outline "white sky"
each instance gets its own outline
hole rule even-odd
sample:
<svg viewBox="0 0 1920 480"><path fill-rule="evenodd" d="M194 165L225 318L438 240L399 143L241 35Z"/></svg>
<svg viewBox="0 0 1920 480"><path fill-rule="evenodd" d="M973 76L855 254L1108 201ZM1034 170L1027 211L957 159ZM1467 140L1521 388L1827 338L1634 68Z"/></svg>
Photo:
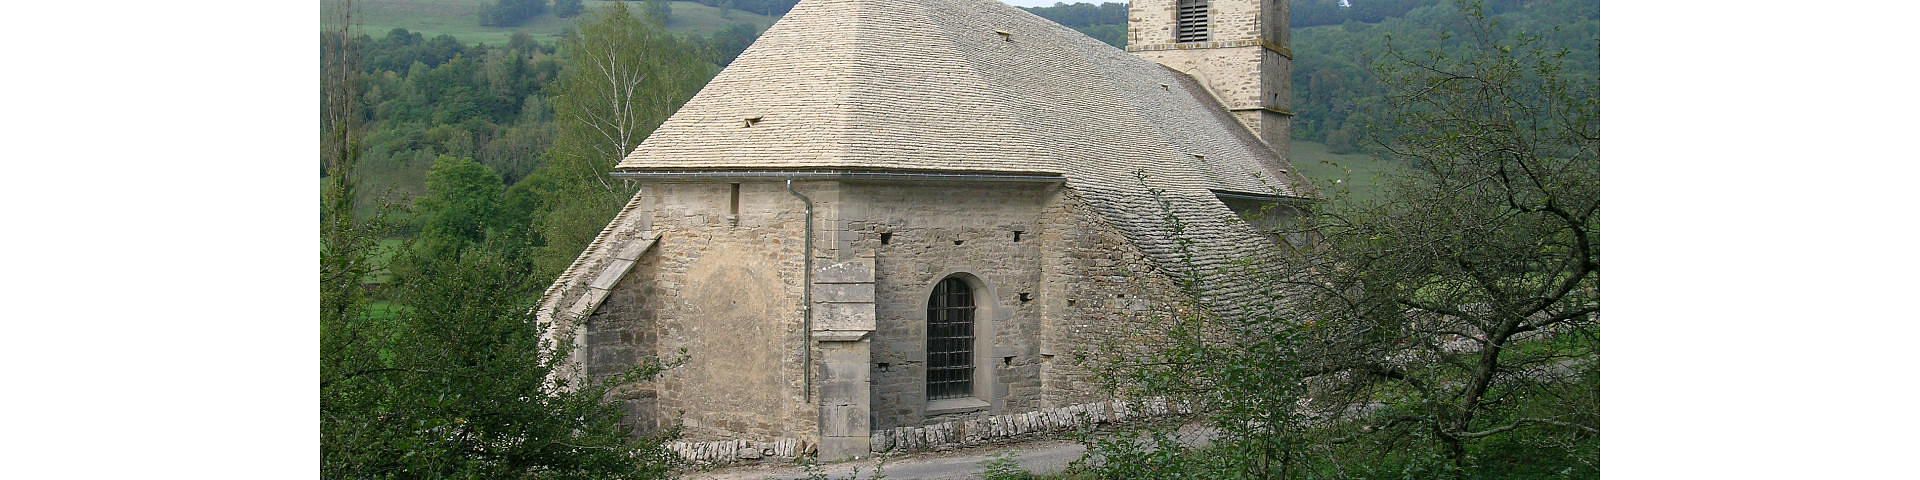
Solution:
<svg viewBox="0 0 1920 480"><path fill-rule="evenodd" d="M1114 0L1001 0L1005 3L1012 5L1025 7L1046 6L1051 6L1056 3L1065 3L1069 4L1078 3L1088 3L1092 4L1109 3L1125 3L1124 1Z"/></svg>

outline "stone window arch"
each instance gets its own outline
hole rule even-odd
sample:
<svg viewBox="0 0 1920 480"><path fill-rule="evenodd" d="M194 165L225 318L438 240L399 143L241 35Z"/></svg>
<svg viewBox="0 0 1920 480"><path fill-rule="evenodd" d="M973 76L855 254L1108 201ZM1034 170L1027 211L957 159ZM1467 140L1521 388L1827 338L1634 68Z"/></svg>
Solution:
<svg viewBox="0 0 1920 480"><path fill-rule="evenodd" d="M925 332L925 372L924 383L929 415L987 408L986 394L991 381L991 370L988 360L992 346L993 296L986 283L977 276L962 272L945 275L932 286L927 298Z"/></svg>

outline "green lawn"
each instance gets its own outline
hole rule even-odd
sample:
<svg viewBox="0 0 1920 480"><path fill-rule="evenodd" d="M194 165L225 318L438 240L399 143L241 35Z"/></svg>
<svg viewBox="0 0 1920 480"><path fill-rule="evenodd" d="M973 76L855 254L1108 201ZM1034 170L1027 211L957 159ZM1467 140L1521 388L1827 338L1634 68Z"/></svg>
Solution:
<svg viewBox="0 0 1920 480"><path fill-rule="evenodd" d="M384 284L392 281L392 274L389 269L392 259L404 245L405 240L397 238L379 239L376 249L369 258L376 271L366 283L379 284Z"/></svg>
<svg viewBox="0 0 1920 480"><path fill-rule="evenodd" d="M377 38L395 28L405 28L430 38L442 34L451 35L463 43L504 44L516 32L525 32L542 42L554 42L580 17L561 19L548 12L515 27L484 27L479 24L478 13L482 5L491 2L487 0L364 0L357 3L356 21L362 32ZM691 2L676 1L670 3L669 30L678 33L688 33L705 36L736 23L749 24L762 31L773 23L776 18L734 9L723 14L721 9ZM589 0L584 3L589 11L613 2L604 0ZM642 10L638 2L629 4L629 10L636 14Z"/></svg>
<svg viewBox="0 0 1920 480"><path fill-rule="evenodd" d="M1291 141L1289 160L1296 169L1311 180L1327 197L1332 197L1342 190L1347 190L1360 200L1378 200L1384 182L1391 173L1404 167L1396 163L1359 153L1339 154L1331 152L1325 144L1295 139Z"/></svg>

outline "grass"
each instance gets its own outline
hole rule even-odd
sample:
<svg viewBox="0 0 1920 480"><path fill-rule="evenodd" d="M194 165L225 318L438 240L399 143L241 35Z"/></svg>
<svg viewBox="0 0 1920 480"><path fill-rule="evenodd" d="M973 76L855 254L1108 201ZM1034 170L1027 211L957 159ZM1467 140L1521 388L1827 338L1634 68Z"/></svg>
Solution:
<svg viewBox="0 0 1920 480"><path fill-rule="evenodd" d="M452 36L463 43L505 44L515 32L525 32L542 43L554 43L578 20L594 10L614 2L603 0L591 0L584 2L588 12L573 18L559 18L548 12L513 27L488 27L480 25L478 13L489 0L361 0L357 5L356 19L362 32L379 39L394 28L404 28L430 38L443 34ZM778 18L735 9L724 13L718 8L685 1L674 1L669 4L671 12L667 26L671 32L705 36L736 23L750 24L758 31L763 31ZM627 6L636 15L641 12L641 4L635 2Z"/></svg>
<svg viewBox="0 0 1920 480"><path fill-rule="evenodd" d="M370 319L382 322L392 322L394 318L407 309L407 307L390 302L384 301L375 301L367 304L366 317Z"/></svg>
<svg viewBox="0 0 1920 480"><path fill-rule="evenodd" d="M1331 152L1325 144L1295 139L1290 144L1289 160L1296 169L1311 180L1329 197L1342 190L1347 190L1359 200L1376 200L1383 194L1382 190L1388 177L1404 167L1397 163L1361 153L1340 154Z"/></svg>
<svg viewBox="0 0 1920 480"><path fill-rule="evenodd" d="M374 266L374 274L364 283L375 284L385 284L391 282L393 276L390 268L390 264L395 256L404 245L406 239L394 238L377 240L377 246L368 261Z"/></svg>

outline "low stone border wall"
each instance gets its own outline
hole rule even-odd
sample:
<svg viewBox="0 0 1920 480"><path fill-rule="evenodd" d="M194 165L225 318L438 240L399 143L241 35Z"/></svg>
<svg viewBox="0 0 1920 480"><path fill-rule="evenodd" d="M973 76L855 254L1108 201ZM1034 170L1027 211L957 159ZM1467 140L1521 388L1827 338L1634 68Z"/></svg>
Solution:
<svg viewBox="0 0 1920 480"><path fill-rule="evenodd" d="M871 450L875 453L896 453L944 450L960 447L996 443L1024 436L1053 432L1070 431L1093 425L1116 423L1137 419L1192 413L1190 405L1161 398L1151 398L1135 401L1107 401L1044 409L1029 412L949 421L924 426L902 427L873 431L871 439Z"/></svg>
<svg viewBox="0 0 1920 480"><path fill-rule="evenodd" d="M948 450L961 447L1010 442L1047 433L1071 431L1091 426L1120 423L1133 420L1193 413L1190 405L1160 397L1131 401L1116 400L1073 405L1012 414L954 420L927 425L876 430L871 432L871 452L877 454ZM771 462L790 462L816 453L817 445L803 440L784 438L775 441L761 442L742 440L698 441L677 441L668 443L667 448L686 460L697 465L741 464Z"/></svg>
<svg viewBox="0 0 1920 480"><path fill-rule="evenodd" d="M803 456L810 456L815 452L816 446L810 442L794 439L785 438L774 441L760 442L741 440L699 441L677 441L668 443L667 448L677 454L683 459L696 464L715 464L752 463L766 461L790 461Z"/></svg>

